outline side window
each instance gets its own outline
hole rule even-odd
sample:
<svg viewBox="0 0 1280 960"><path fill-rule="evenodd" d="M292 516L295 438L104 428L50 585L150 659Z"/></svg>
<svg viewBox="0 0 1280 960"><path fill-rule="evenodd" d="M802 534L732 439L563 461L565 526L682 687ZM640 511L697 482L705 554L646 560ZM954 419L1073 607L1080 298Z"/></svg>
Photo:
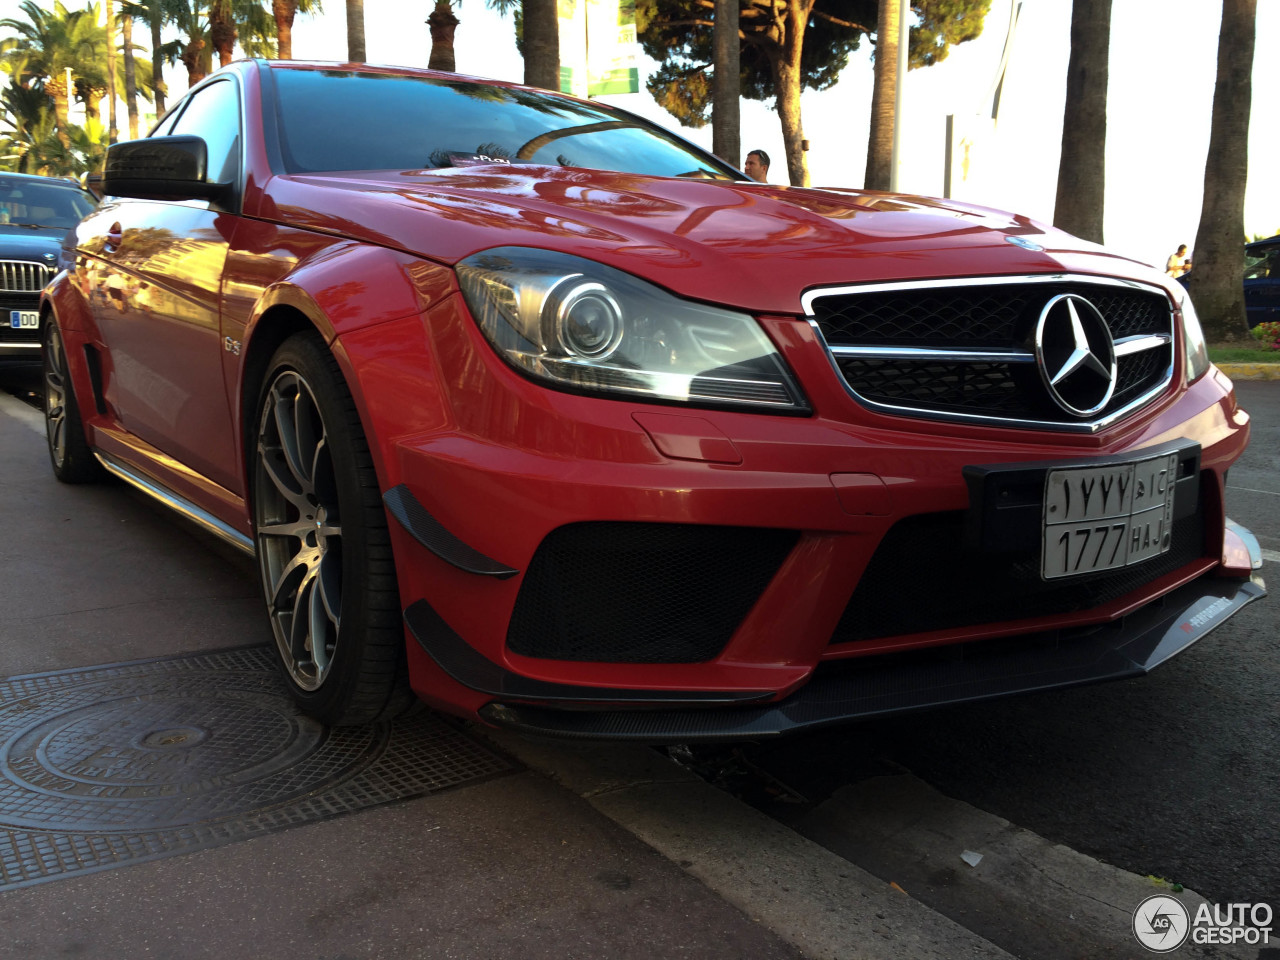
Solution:
<svg viewBox="0 0 1280 960"><path fill-rule="evenodd" d="M214 182L227 182L235 179L238 172L240 119L239 98L235 84L229 80L216 82L200 90L193 96L168 133L172 135L192 135L202 137L208 145L208 179Z"/></svg>
<svg viewBox="0 0 1280 960"><path fill-rule="evenodd" d="M1244 279L1280 279L1280 246L1263 252L1260 258L1247 263Z"/></svg>
<svg viewBox="0 0 1280 960"><path fill-rule="evenodd" d="M176 108L171 108L163 119L153 130L148 136L159 137L171 135L172 128L181 112L181 104Z"/></svg>

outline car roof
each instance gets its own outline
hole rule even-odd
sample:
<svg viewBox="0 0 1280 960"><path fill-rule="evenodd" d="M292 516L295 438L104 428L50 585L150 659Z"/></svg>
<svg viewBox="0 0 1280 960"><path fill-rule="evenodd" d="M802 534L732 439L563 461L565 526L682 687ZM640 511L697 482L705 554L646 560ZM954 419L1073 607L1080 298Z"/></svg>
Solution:
<svg viewBox="0 0 1280 960"><path fill-rule="evenodd" d="M77 182L65 178L26 174L16 172L0 171L0 180L10 180L20 182L38 182L45 185L54 185L81 192L87 192Z"/></svg>
<svg viewBox="0 0 1280 960"><path fill-rule="evenodd" d="M1246 250L1257 248L1262 248L1274 245L1280 244L1280 234L1272 237L1254 241L1246 244Z"/></svg>

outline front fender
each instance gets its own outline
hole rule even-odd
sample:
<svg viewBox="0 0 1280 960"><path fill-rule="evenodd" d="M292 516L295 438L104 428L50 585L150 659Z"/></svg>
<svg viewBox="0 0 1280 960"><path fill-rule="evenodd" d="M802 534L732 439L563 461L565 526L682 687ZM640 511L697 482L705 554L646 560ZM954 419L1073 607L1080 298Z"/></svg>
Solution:
<svg viewBox="0 0 1280 960"><path fill-rule="evenodd" d="M377 246L247 220L233 243L224 275L222 321L224 373L229 397L236 406L233 415L247 435L252 429L250 412L271 355L285 338L308 325L317 331L333 351L357 405L367 437L377 436L360 381L361 376L342 345L344 338L375 343L409 317L420 328L422 314L457 290L451 269L416 256ZM387 476L375 445L375 464L380 478Z"/></svg>

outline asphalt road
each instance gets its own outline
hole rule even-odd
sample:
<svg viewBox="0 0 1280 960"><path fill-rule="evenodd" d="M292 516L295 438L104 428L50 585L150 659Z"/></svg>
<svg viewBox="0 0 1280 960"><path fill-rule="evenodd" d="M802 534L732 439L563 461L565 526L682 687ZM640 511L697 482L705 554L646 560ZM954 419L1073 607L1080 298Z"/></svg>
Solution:
<svg viewBox="0 0 1280 960"><path fill-rule="evenodd" d="M1272 596L1253 604L1187 652L1140 680L1038 695L928 713L768 744L744 745L731 755L701 756L702 770L804 833L807 813L843 785L877 775L910 772L945 794L1124 870L1183 884L1214 902L1267 902L1280 907L1280 709L1276 683L1280 669L1280 483L1280 381L1237 383L1239 398L1254 420L1251 446L1228 477L1228 513L1256 533L1272 560L1264 566Z"/></svg>

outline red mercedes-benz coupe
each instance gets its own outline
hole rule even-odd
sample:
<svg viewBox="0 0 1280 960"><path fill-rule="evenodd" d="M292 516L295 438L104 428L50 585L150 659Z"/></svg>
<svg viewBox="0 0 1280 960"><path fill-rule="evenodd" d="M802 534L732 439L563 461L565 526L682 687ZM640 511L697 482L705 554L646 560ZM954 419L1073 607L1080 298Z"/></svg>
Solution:
<svg viewBox="0 0 1280 960"><path fill-rule="evenodd" d="M1250 433L1229 381L1208 362L1198 322L1183 289L1154 270L1021 217L923 197L763 185L658 127L613 108L524 87L396 68L242 61L198 84L145 139L112 146L103 178L107 203L80 224L42 306L49 448L57 477L79 483L109 470L255 555L283 676L302 710L333 724L385 718L418 697L447 712L539 733L661 742L768 735L898 711L1140 674L1190 645L1263 592L1256 539L1224 517L1224 479Z"/></svg>

